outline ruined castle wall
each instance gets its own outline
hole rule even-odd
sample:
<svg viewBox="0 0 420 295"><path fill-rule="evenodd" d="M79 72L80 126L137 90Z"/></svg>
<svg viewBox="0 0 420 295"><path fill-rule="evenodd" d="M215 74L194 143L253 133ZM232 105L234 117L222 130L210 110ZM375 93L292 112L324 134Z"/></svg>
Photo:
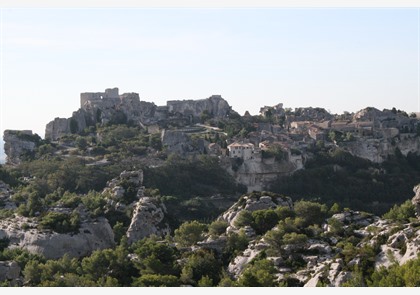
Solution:
<svg viewBox="0 0 420 295"><path fill-rule="evenodd" d="M66 134L70 134L70 119L62 118L56 118L52 121L50 121L46 126L45 135L45 139L56 140Z"/></svg>
<svg viewBox="0 0 420 295"><path fill-rule="evenodd" d="M223 117L227 115L230 111L230 107L226 101L219 95L214 95L207 99L195 100L175 100L167 102L168 111L174 113L179 113L183 115L193 115L194 117L198 117L205 111L212 115L216 117Z"/></svg>

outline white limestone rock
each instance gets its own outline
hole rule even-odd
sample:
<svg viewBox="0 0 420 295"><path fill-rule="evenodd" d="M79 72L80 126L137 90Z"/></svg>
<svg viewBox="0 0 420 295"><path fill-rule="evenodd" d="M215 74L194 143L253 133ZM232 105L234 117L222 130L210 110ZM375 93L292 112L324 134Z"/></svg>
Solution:
<svg viewBox="0 0 420 295"><path fill-rule="evenodd" d="M6 238L10 240L9 247L15 247L25 249L32 253L43 255L48 259L56 259L61 258L65 253L72 257L82 257L90 255L95 250L110 248L115 245L114 238L114 234L106 218L99 218L95 221L85 222L81 224L79 230L76 234L70 233L58 233L48 230L41 231L36 228L37 224L32 219L23 217L13 217L15 218L4 219L0 221L0 238Z"/></svg>
<svg viewBox="0 0 420 295"><path fill-rule="evenodd" d="M127 237L130 244L135 242L143 238L147 237L151 235L164 236L170 233L170 229L168 224L164 220L165 215L166 211L166 207L155 198L149 197L143 197L137 202L132 218L131 223L127 232Z"/></svg>
<svg viewBox="0 0 420 295"><path fill-rule="evenodd" d="M34 135L31 130L20 130L22 131L14 130L5 130L3 135L4 145L4 150L7 157L6 163L10 165L19 165L22 161L22 157L29 155L33 152L36 146L37 136L36 134Z"/></svg>
<svg viewBox="0 0 420 295"><path fill-rule="evenodd" d="M419 184L413 188L415 195L411 200L413 205L415 206L416 210L416 214L419 219L420 217L420 184Z"/></svg>

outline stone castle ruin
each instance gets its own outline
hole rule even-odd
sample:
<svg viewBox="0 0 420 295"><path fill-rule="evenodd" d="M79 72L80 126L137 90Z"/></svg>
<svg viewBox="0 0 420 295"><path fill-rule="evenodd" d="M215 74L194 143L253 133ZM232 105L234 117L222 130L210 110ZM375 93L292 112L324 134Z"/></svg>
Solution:
<svg viewBox="0 0 420 295"><path fill-rule="evenodd" d="M126 93L119 95L119 88L109 88L102 92L89 92L81 93L80 98L80 109L74 112L70 118L56 118L47 124L45 134L46 139L56 140L67 134L74 134L80 132L89 126L98 124L116 123L114 124L130 123L144 127L163 123L174 118L182 118L188 122L193 122L204 113L217 118L227 117L232 110L228 103L219 95L214 95L207 99L195 100L178 100L168 101L166 106L158 106L151 102L141 101L138 93Z"/></svg>

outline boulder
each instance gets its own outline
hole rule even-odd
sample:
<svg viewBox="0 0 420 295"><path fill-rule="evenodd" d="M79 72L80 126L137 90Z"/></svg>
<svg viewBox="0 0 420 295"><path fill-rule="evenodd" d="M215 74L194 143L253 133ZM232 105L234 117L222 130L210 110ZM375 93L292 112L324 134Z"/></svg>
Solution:
<svg viewBox="0 0 420 295"><path fill-rule="evenodd" d="M151 197L142 197L136 204L130 225L126 235L127 235L128 241L131 244L146 237L153 235L161 236L162 237L170 233L170 229L168 224L164 220L165 215L166 211L166 207L155 198Z"/></svg>
<svg viewBox="0 0 420 295"><path fill-rule="evenodd" d="M20 275L21 269L18 263L14 261L0 261L0 282L16 280L20 278Z"/></svg>
<svg viewBox="0 0 420 295"><path fill-rule="evenodd" d="M8 219L4 219L0 221L0 238L6 238L10 240L9 247L15 247L25 249L31 253L43 255L48 259L56 259L61 258L65 253L72 257L82 257L90 255L95 250L110 248L115 246L114 238L114 234L107 219L103 218L99 218L95 221L83 222L80 227L78 233L59 233L48 230L41 231L36 228L36 226L31 219L23 217L16 217ZM25 229L24 224L29 225L31 229Z"/></svg>

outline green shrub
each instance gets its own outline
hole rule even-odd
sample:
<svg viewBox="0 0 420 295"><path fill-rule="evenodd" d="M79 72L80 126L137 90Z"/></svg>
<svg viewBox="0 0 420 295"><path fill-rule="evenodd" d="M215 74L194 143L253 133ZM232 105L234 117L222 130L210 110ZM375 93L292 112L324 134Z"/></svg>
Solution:
<svg viewBox="0 0 420 295"><path fill-rule="evenodd" d="M40 229L50 229L59 233L64 233L75 232L79 229L80 223L80 216L75 211L71 214L67 214L58 212L48 212L45 216L44 215L39 223Z"/></svg>

